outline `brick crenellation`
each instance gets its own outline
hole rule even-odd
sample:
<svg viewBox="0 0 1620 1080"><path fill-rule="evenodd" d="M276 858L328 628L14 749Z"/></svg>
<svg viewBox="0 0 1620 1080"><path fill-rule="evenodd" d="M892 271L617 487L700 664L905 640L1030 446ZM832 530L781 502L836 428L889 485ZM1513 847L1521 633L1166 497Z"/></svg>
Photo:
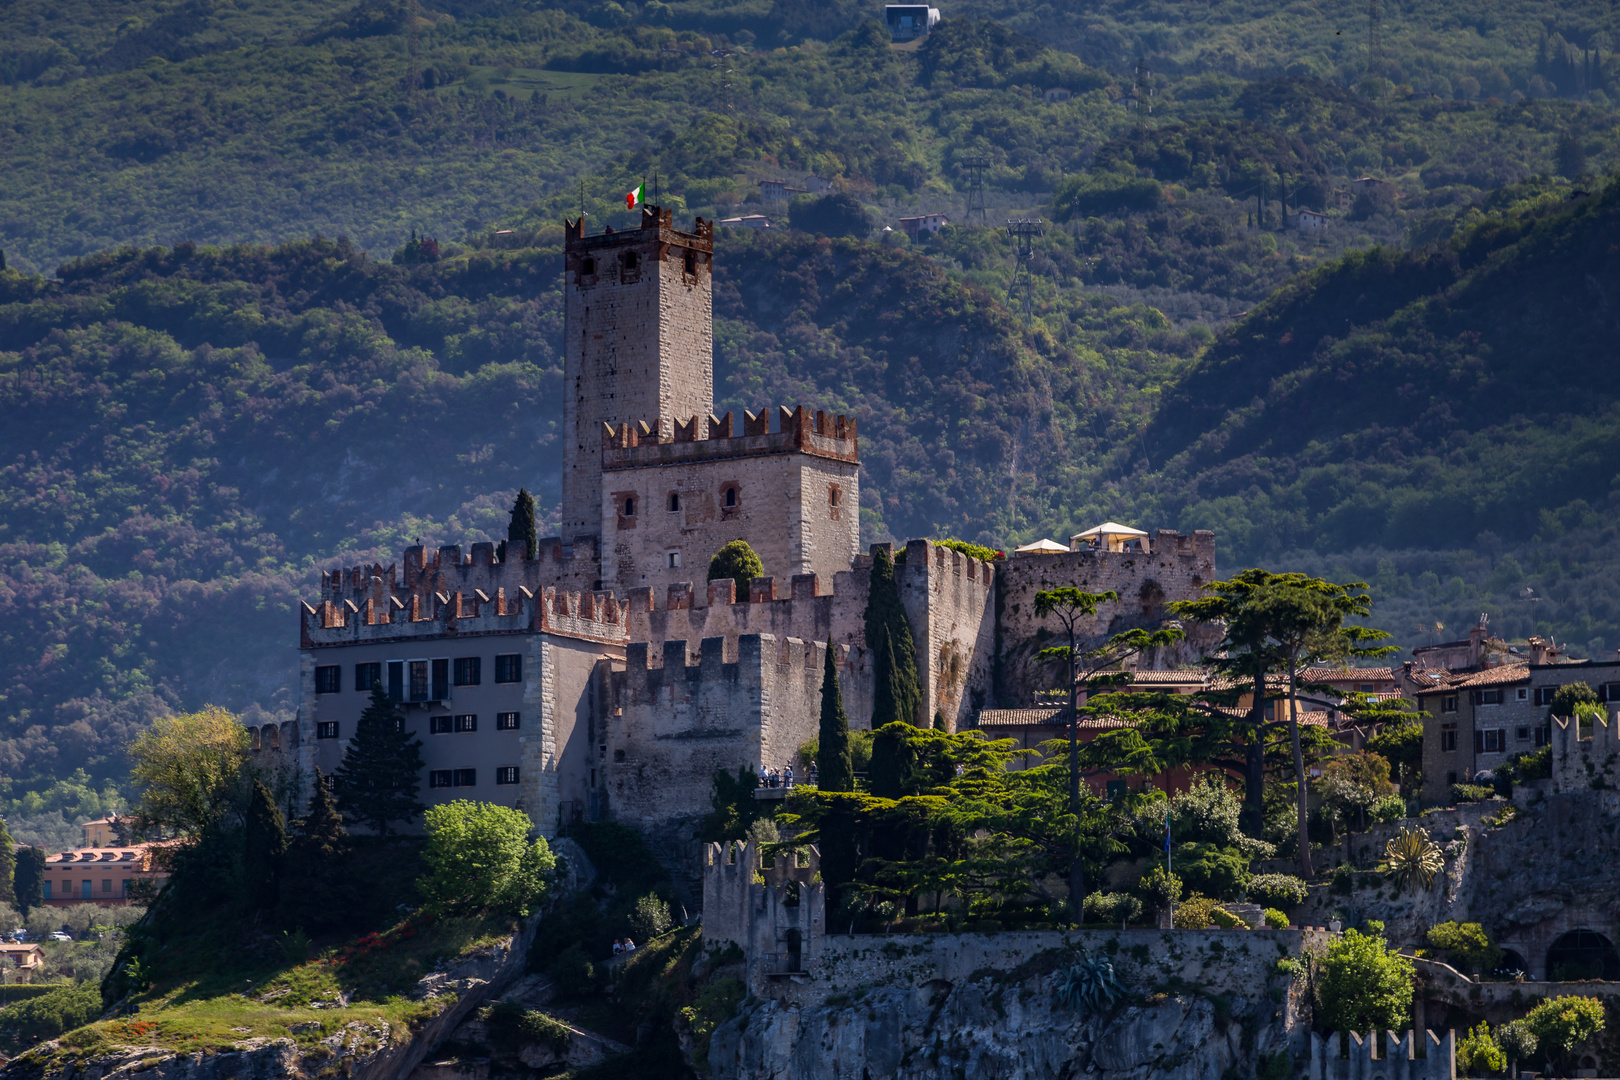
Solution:
<svg viewBox="0 0 1620 1080"><path fill-rule="evenodd" d="M771 409L765 408L757 414L744 410L742 432L736 433L733 414L728 411L723 417L695 415L686 420L674 419L671 436L664 436L660 420L602 424L602 466L605 471L767 454L802 453L844 461L858 461L857 419L819 410L811 412L802 405L790 410L784 406L777 407L777 431L771 432Z"/></svg>

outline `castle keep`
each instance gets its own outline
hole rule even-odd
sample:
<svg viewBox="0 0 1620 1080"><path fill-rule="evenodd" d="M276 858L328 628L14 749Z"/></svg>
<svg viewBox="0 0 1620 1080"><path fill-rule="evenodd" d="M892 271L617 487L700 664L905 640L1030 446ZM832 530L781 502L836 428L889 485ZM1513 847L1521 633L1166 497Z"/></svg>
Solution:
<svg viewBox="0 0 1620 1080"><path fill-rule="evenodd" d="M548 836L574 820L622 819L656 835L672 860L699 865L690 823L707 810L714 771L785 766L816 733L824 659L831 648L852 726L865 727L871 716L873 667L863 623L875 549L860 550L860 448L855 419L794 405L714 415L710 223L698 218L689 233L674 228L669 211L648 207L638 229L586 236L581 222L568 222L565 257L566 343L561 535L540 541L536 555L491 544L406 549L400 564L332 568L300 611L301 703L297 721L254 732L255 751L267 765L310 775L335 770L374 686L386 691L424 743L423 801L471 798L521 807ZM1065 584L1120 594L1083 627L1088 638L1162 622L1165 603L1194 596L1216 575L1213 535L1161 532L1121 545L1024 554L988 563L930 540L914 539L894 554L899 591L915 638L922 697L917 723L942 715L949 730L970 729L986 707L1021 705L1058 676L1034 659L1059 628L1033 611L1036 591ZM742 591L732 579L706 582L708 561L723 544L748 540L767 570Z"/></svg>

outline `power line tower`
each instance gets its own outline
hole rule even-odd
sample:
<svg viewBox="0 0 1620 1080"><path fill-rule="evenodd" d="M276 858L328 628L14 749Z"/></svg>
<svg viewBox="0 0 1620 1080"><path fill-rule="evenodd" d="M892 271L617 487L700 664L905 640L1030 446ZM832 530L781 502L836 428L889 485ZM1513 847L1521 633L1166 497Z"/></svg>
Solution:
<svg viewBox="0 0 1620 1080"><path fill-rule="evenodd" d="M1044 235L1044 222L1040 219L1008 219L1006 225L1007 231L1015 245L1016 263L1014 277L1009 287L1008 297L1010 306L1021 306L1026 323L1032 320L1033 308L1034 281L1031 266L1035 253L1035 241Z"/></svg>
<svg viewBox="0 0 1620 1080"><path fill-rule="evenodd" d="M1148 116L1151 112L1151 101L1154 91L1151 73L1144 58L1139 57L1136 66L1133 93L1136 115L1138 137L1144 133Z"/></svg>
<svg viewBox="0 0 1620 1080"><path fill-rule="evenodd" d="M1382 7L1381 0L1369 0L1369 34L1368 75L1372 77L1382 77L1384 70L1384 62L1382 32Z"/></svg>
<svg viewBox="0 0 1620 1080"><path fill-rule="evenodd" d="M971 223L977 214L979 223L987 225L987 211L985 203L985 174L991 163L990 156L983 154L965 155L958 161L966 173L968 182L967 203L964 218L966 223Z"/></svg>
<svg viewBox="0 0 1620 1080"><path fill-rule="evenodd" d="M419 98L422 87L420 59L420 35L418 23L418 10L416 0L403 0L403 14L406 25L408 64L406 83L407 97L413 107L419 104Z"/></svg>

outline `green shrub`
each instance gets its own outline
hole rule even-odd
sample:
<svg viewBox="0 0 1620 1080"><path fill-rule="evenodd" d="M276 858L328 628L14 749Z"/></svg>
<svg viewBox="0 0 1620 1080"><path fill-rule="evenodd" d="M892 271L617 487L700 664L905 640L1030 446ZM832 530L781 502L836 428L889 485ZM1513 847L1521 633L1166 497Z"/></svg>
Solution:
<svg viewBox="0 0 1620 1080"><path fill-rule="evenodd" d="M501 1001L491 1006L485 1016L485 1025L490 1037L497 1045L512 1051L526 1045L546 1045L559 1054L566 1049L572 1037L572 1033L566 1024L545 1013L524 1009L515 1002Z"/></svg>
<svg viewBox="0 0 1620 1080"><path fill-rule="evenodd" d="M1222 900L1236 900L1244 895L1250 880L1248 857L1235 847L1220 847L1210 843L1188 842L1176 846L1175 869L1188 889Z"/></svg>
<svg viewBox="0 0 1620 1080"><path fill-rule="evenodd" d="M35 998L14 1003L0 1010L0 1032L10 1033L24 1046L50 1039L94 1021L102 1013L103 1006L99 990L93 986L68 986L55 989Z"/></svg>
<svg viewBox="0 0 1620 1080"><path fill-rule="evenodd" d="M1220 901L1194 893L1176 905L1173 918L1173 927L1181 929L1210 929L1213 923L1213 913Z"/></svg>
<svg viewBox="0 0 1620 1080"><path fill-rule="evenodd" d="M1210 910L1210 918L1213 925L1218 928L1225 929L1232 929L1247 928L1247 924L1244 920L1221 907L1217 906Z"/></svg>
<svg viewBox="0 0 1620 1080"><path fill-rule="evenodd" d="M1517 779L1521 782L1551 778L1551 749L1550 745L1530 753L1522 754L1515 758L1514 762Z"/></svg>
<svg viewBox="0 0 1620 1080"><path fill-rule="evenodd" d="M1388 823L1400 820L1406 816L1406 804L1404 799L1399 795L1392 794L1383 796L1375 800L1368 809L1369 816L1375 823Z"/></svg>
<svg viewBox="0 0 1620 1080"><path fill-rule="evenodd" d="M1484 801L1492 798L1495 793L1493 786L1460 783L1451 785L1450 790L1450 797L1452 802L1459 803Z"/></svg>
<svg viewBox="0 0 1620 1080"><path fill-rule="evenodd" d="M1601 999L1575 996L1564 996L1539 1003L1524 1019L1525 1024L1536 1039L1539 1052L1561 1060L1595 1038L1605 1027L1605 1009Z"/></svg>
<svg viewBox="0 0 1620 1080"><path fill-rule="evenodd" d="M1098 891L1085 897L1083 905L1085 921L1115 924L1132 922L1140 918L1143 912L1142 900L1127 893L1111 893Z"/></svg>
<svg viewBox="0 0 1620 1080"><path fill-rule="evenodd" d="M1163 199L1163 186L1155 180L1122 173L1102 173L1067 177L1059 184L1053 195L1054 216L1060 221L1098 216L1106 213L1149 211L1159 206Z"/></svg>
<svg viewBox="0 0 1620 1080"><path fill-rule="evenodd" d="M1162 910L1179 900L1183 892L1182 882L1179 876L1167 873L1162 867L1154 866L1145 873L1139 880L1136 891L1146 903L1153 906L1156 910Z"/></svg>
<svg viewBox="0 0 1620 1080"><path fill-rule="evenodd" d="M1335 895L1349 895L1354 887L1354 869L1346 863L1335 867L1331 874L1330 889Z"/></svg>
<svg viewBox="0 0 1620 1080"><path fill-rule="evenodd" d="M1447 954L1448 958L1466 974L1493 971L1500 962L1503 952L1501 948L1491 943L1481 924L1449 921L1431 927L1426 936L1429 945Z"/></svg>
<svg viewBox="0 0 1620 1080"><path fill-rule="evenodd" d="M1407 1026L1415 969L1411 960L1391 950L1384 939L1350 929L1330 945L1318 966L1317 988L1320 1020L1325 1029L1340 1031L1399 1030Z"/></svg>
<svg viewBox="0 0 1620 1080"><path fill-rule="evenodd" d="M556 863L544 839L528 837L534 823L522 811L489 803L457 800L428 808L425 814L428 840L422 856L429 872L417 884L431 910L446 911L453 909L500 911L526 915L545 893Z"/></svg>
<svg viewBox="0 0 1620 1080"><path fill-rule="evenodd" d="M673 924L669 906L655 894L649 894L637 900L629 919L632 933L638 944L644 943L669 931Z"/></svg>
<svg viewBox="0 0 1620 1080"><path fill-rule="evenodd" d="M582 945L577 943L566 948L547 969L547 974L552 980L560 996L570 998L587 996L595 991L598 979L597 969Z"/></svg>
<svg viewBox="0 0 1620 1080"><path fill-rule="evenodd" d="M995 550L984 546L957 539L942 539L933 541L940 546L957 551L981 561L992 562L997 558L999 553Z"/></svg>
<svg viewBox="0 0 1620 1080"><path fill-rule="evenodd" d="M1275 908L1266 908L1263 913L1265 925L1270 928L1277 929L1287 929L1291 924L1288 916L1282 911Z"/></svg>
<svg viewBox="0 0 1620 1080"><path fill-rule="evenodd" d="M1488 1023L1482 1023L1470 1031L1465 1039L1461 1040L1456 1046L1456 1064L1459 1069L1493 1074L1502 1072L1508 1065L1506 1054L1492 1037Z"/></svg>
<svg viewBox="0 0 1620 1080"><path fill-rule="evenodd" d="M1249 880L1247 895L1251 901L1270 907L1285 909L1296 907L1308 898L1309 890L1305 882L1296 875L1280 874L1257 874Z"/></svg>

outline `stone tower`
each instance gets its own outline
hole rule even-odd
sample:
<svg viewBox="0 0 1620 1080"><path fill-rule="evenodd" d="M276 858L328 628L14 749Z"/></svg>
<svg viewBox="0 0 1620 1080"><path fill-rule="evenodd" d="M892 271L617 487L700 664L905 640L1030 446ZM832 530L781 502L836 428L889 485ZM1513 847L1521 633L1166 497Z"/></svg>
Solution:
<svg viewBox="0 0 1620 1080"><path fill-rule="evenodd" d="M674 419L709 415L713 409L712 223L698 217L690 234L673 228L671 211L653 205L643 209L640 229L585 235L583 220L567 222L565 253L565 384L561 535L566 543L583 535L600 536L602 519L602 427L636 421L657 425L657 434L670 438Z"/></svg>

